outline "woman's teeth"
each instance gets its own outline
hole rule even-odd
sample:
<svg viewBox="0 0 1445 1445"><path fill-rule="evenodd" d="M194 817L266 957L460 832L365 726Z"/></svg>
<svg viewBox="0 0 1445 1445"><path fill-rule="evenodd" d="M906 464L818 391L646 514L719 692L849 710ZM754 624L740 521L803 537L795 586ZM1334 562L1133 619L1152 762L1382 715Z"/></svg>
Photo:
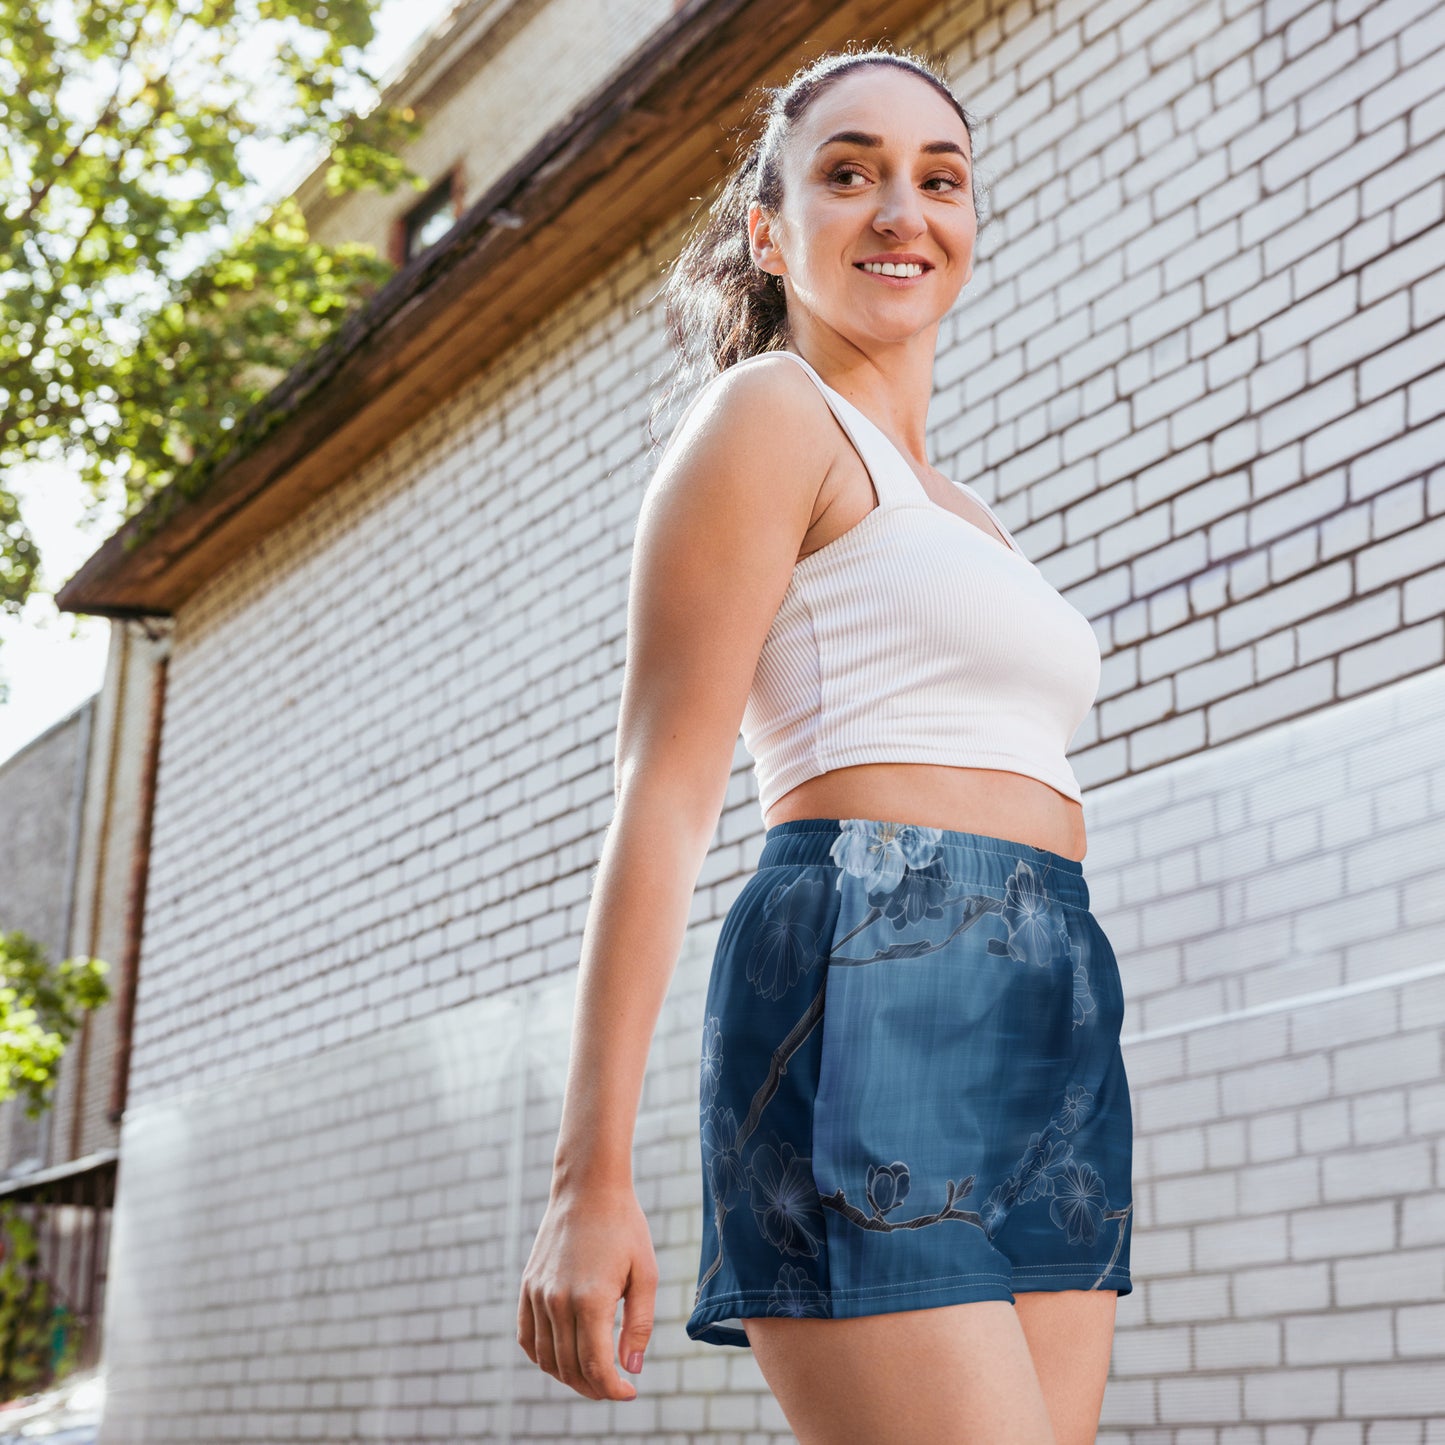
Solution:
<svg viewBox="0 0 1445 1445"><path fill-rule="evenodd" d="M917 276L922 274L925 268L921 264L915 263L882 263L871 262L862 264L862 269L873 274L896 276Z"/></svg>

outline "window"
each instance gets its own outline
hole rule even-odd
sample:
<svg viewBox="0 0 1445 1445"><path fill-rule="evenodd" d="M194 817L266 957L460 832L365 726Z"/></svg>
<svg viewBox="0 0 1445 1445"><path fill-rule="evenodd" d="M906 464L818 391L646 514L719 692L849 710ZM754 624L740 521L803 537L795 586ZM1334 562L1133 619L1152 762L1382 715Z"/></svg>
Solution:
<svg viewBox="0 0 1445 1445"><path fill-rule="evenodd" d="M400 262L405 263L424 251L450 231L456 219L455 172L432 188L403 218Z"/></svg>

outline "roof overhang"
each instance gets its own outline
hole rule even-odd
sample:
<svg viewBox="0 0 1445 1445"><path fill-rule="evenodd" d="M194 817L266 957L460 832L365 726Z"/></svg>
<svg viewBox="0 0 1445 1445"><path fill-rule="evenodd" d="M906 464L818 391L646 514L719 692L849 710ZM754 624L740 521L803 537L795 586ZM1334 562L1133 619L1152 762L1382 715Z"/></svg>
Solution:
<svg viewBox="0 0 1445 1445"><path fill-rule="evenodd" d="M21 1175L0 1180L0 1199L28 1202L111 1204L113 1200L115 1175L118 1168L119 1152L114 1148L104 1148L83 1157Z"/></svg>
<svg viewBox="0 0 1445 1445"><path fill-rule="evenodd" d="M796 66L826 49L887 38L937 4L928 0L690 0L612 77L491 185L443 240L410 263L245 418L233 445L189 496L171 486L124 523L57 592L60 610L120 617L172 614L204 583L334 487L532 330L546 315L601 275L698 196L700 176L719 173L718 142L749 120L745 107L757 83L780 84Z"/></svg>

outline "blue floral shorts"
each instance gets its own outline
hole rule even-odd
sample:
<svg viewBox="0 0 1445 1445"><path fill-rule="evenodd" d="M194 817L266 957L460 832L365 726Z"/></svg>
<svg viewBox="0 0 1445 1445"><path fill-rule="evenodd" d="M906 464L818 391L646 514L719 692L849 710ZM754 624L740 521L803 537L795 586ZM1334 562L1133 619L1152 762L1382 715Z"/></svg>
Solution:
<svg viewBox="0 0 1445 1445"><path fill-rule="evenodd" d="M700 1135L704 1212L698 1287L686 1330L691 1339L747 1347L742 1318L763 1315L852 1317L1053 1290L1131 1290L1132 1112L1119 1038L1125 1004L1114 950L1091 911L1081 862L1032 845L975 833L872 820L799 819L768 828L759 863L724 919L707 990L700 1067Z"/></svg>

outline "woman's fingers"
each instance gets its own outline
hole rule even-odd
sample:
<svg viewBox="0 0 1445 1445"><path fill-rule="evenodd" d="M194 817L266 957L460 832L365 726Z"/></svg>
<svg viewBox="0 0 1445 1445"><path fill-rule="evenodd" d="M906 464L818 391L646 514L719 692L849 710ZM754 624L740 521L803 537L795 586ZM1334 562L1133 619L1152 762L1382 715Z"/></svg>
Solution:
<svg viewBox="0 0 1445 1445"><path fill-rule="evenodd" d="M530 1285L524 1281L519 1296L517 1320L517 1342L527 1356L534 1364L539 1363L536 1341L536 1324L532 1305Z"/></svg>
<svg viewBox="0 0 1445 1445"><path fill-rule="evenodd" d="M615 1309L600 1304L600 1298L548 1297L529 1290L524 1292L518 1315L518 1343L531 1360L544 1371L587 1398L629 1400L637 1397L637 1389L620 1375L612 1361L612 1319Z"/></svg>
<svg viewBox="0 0 1445 1445"><path fill-rule="evenodd" d="M578 1360L576 1319L574 1305L568 1297L548 1301L548 1309L556 1355L556 1368L553 1372L561 1382L588 1398L596 1399L600 1396L585 1380Z"/></svg>
<svg viewBox="0 0 1445 1445"><path fill-rule="evenodd" d="M599 1214L595 1197L589 1201L592 1214L558 1201L550 1203L524 1273L517 1311L517 1342L534 1364L587 1399L637 1399L636 1387L619 1372L614 1326L619 1298L625 1301L623 1337L630 1353L644 1349L651 1331L657 1267L647 1223L632 1194L618 1197Z"/></svg>
<svg viewBox="0 0 1445 1445"><path fill-rule="evenodd" d="M613 1329L617 1301L604 1302L600 1296L596 1296L585 1302L574 1317L576 1346L580 1371L587 1385L596 1392L595 1398L626 1400L636 1398L637 1392L634 1386L620 1375L614 1362Z"/></svg>
<svg viewBox="0 0 1445 1445"><path fill-rule="evenodd" d="M527 1353L544 1372L559 1378L556 1346L553 1327L545 1302L539 1291L532 1289L527 1293L527 1316L533 1321L532 1332L532 1347Z"/></svg>

